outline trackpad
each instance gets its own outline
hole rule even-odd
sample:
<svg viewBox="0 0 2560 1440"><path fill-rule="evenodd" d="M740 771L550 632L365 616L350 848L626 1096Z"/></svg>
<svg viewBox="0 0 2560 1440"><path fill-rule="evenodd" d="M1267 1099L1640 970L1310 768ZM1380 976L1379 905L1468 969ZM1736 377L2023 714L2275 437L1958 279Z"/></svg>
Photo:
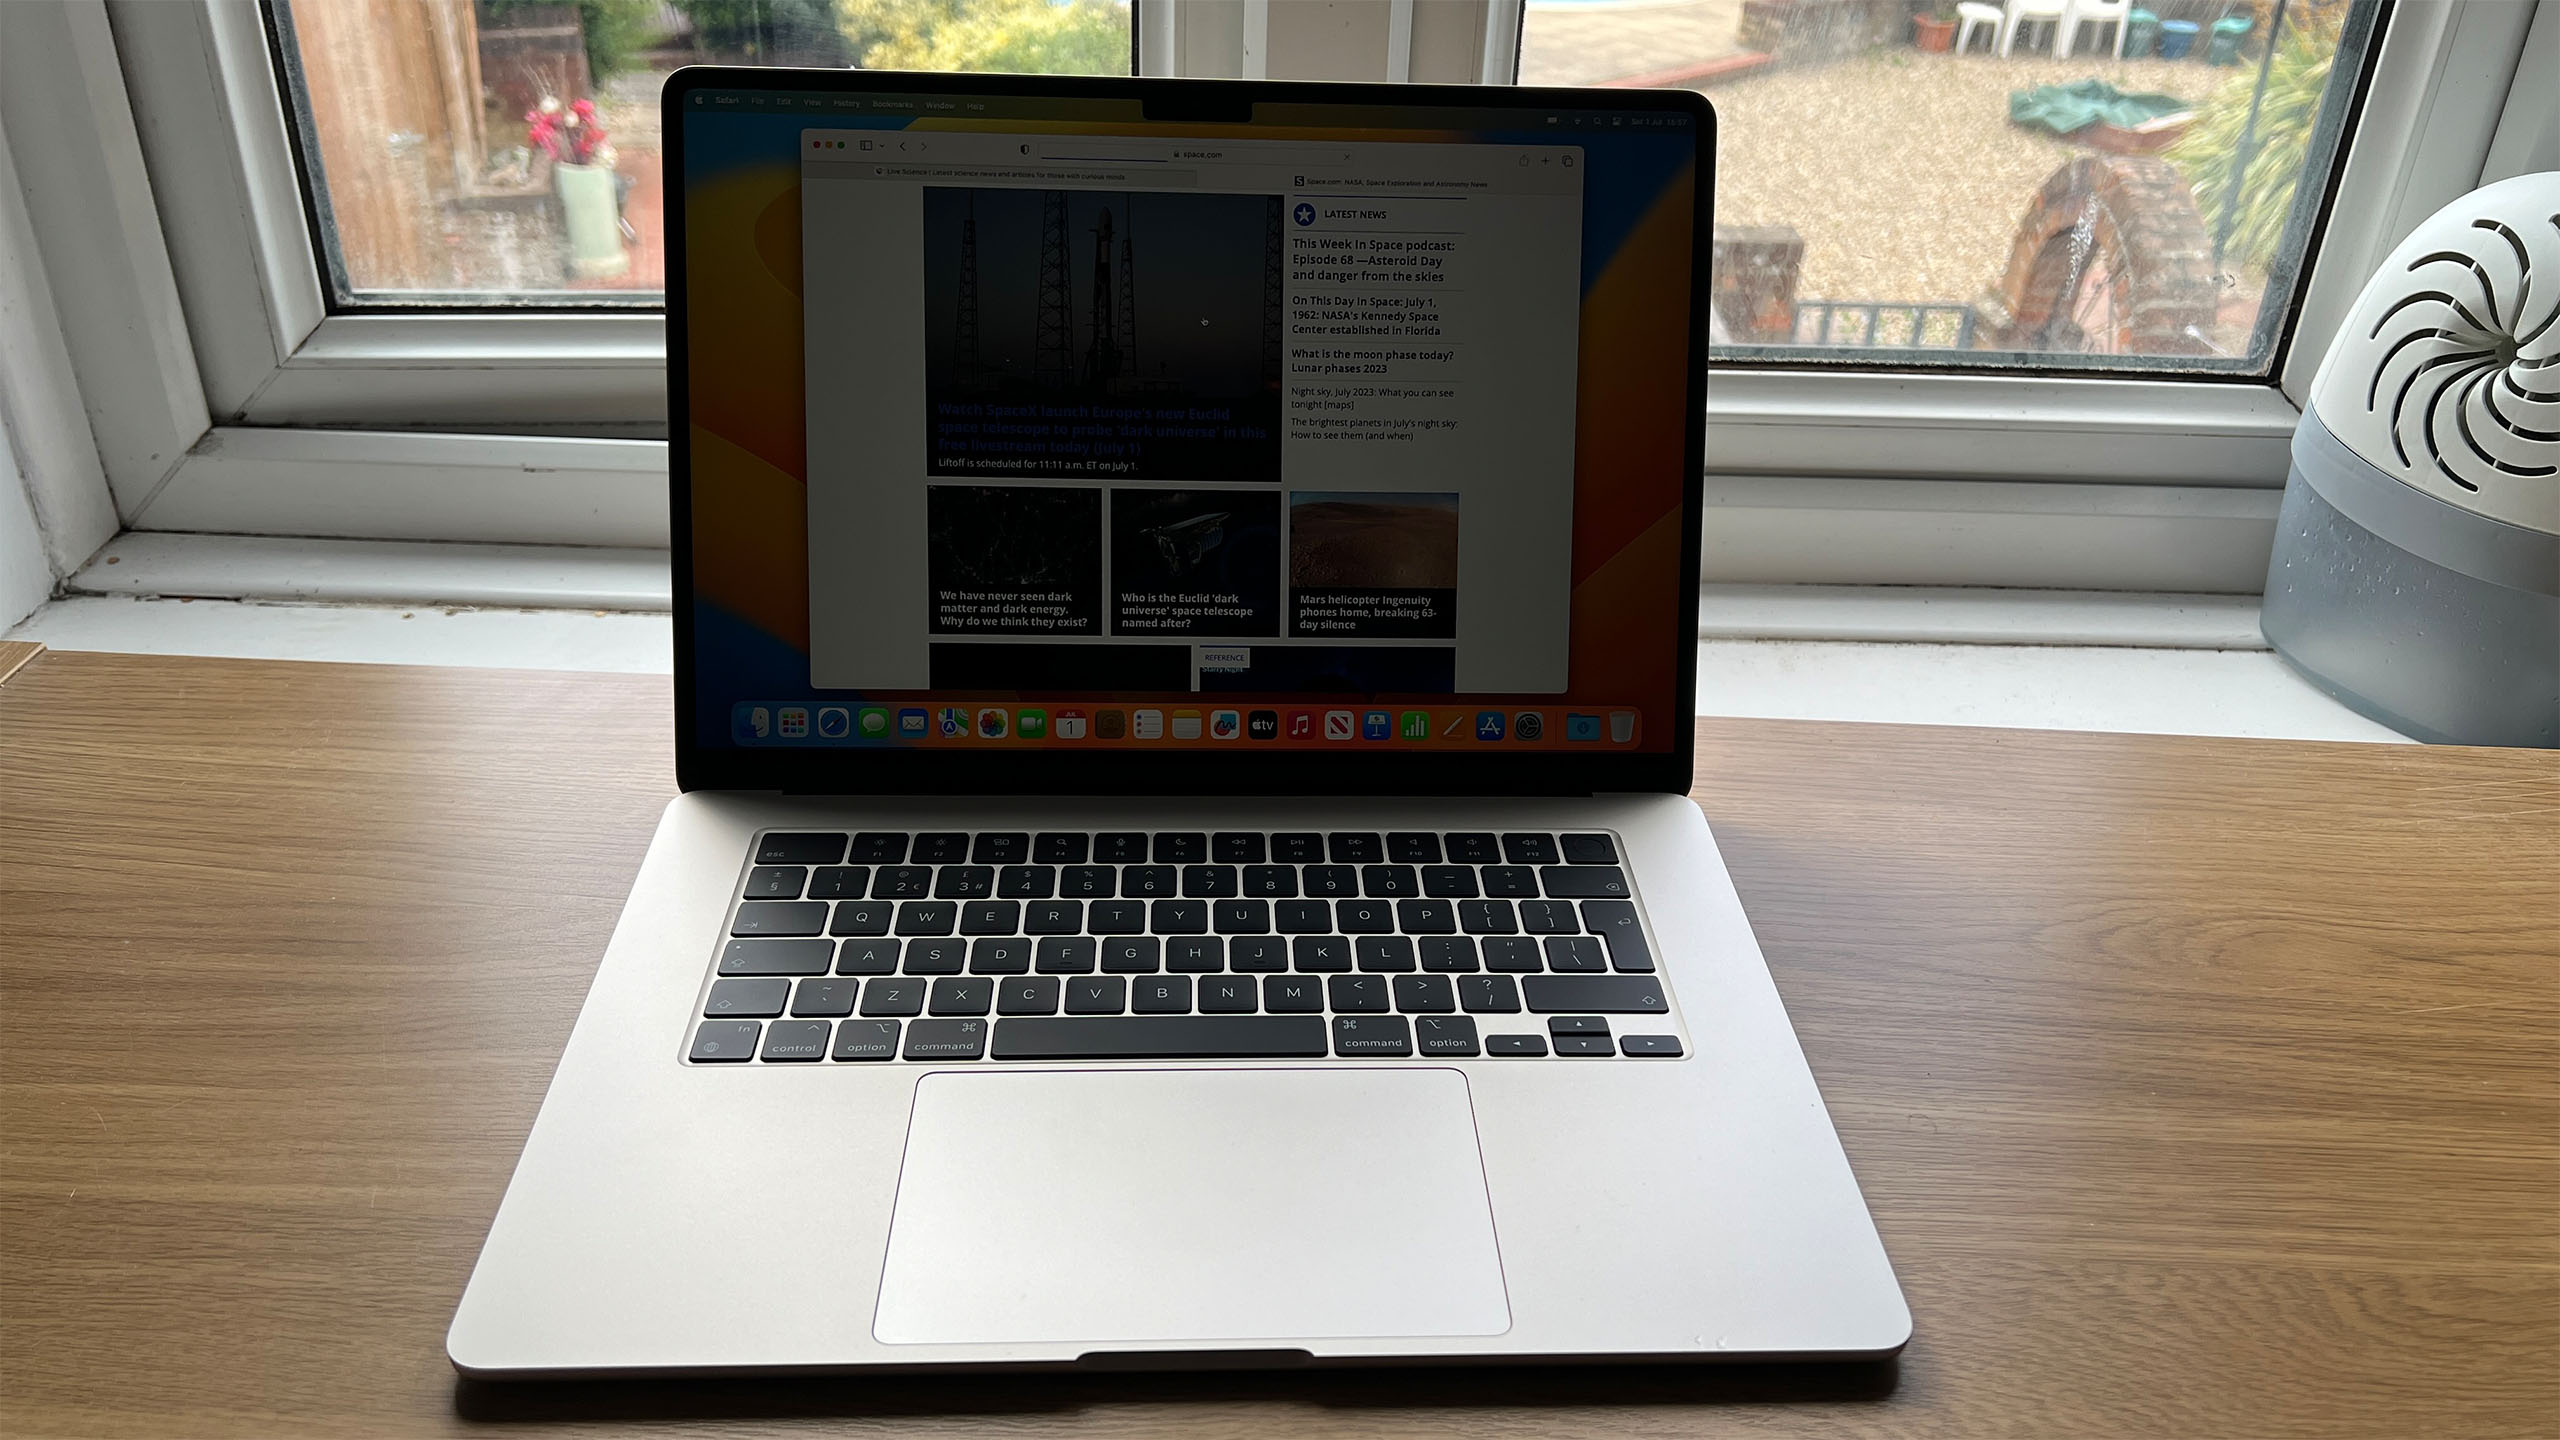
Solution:
<svg viewBox="0 0 2560 1440"><path fill-rule="evenodd" d="M918 1085L873 1332L884 1343L1261 1341L1500 1334L1511 1325L1466 1081L1455 1070L1197 1070L932 1073Z"/></svg>

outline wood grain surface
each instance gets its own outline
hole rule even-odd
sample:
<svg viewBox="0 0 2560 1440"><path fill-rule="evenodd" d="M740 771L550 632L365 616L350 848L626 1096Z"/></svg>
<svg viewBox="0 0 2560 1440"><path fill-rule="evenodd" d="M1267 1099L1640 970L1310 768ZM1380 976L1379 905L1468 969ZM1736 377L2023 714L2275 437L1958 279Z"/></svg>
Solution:
<svg viewBox="0 0 2560 1440"><path fill-rule="evenodd" d="M1900 1362L1865 1366L1362 1372L477 1386L455 1381L440 1338L661 806L672 791L664 679L45 653L0 691L0 1434L396 1436L527 1427L658 1434L1689 1436L2560 1435L2560 763L2551 754L1776 722L1704 722L1698 785L1917 1317Z"/></svg>

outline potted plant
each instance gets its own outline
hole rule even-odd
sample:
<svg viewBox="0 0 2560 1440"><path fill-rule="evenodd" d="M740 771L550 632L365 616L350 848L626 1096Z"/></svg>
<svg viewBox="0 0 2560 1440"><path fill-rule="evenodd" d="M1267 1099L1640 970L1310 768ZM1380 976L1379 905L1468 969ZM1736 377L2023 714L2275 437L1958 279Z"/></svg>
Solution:
<svg viewBox="0 0 2560 1440"><path fill-rule="evenodd" d="M1925 53L1948 53L1952 51L1958 16L1952 0L1941 0L1927 11L1913 14L1912 21L1916 48Z"/></svg>
<svg viewBox="0 0 2560 1440"><path fill-rule="evenodd" d="M546 97L526 115L528 146L553 160L553 181L562 205L573 276L589 279L619 274L629 268L622 238L613 152L592 101L583 97L563 107L555 97Z"/></svg>

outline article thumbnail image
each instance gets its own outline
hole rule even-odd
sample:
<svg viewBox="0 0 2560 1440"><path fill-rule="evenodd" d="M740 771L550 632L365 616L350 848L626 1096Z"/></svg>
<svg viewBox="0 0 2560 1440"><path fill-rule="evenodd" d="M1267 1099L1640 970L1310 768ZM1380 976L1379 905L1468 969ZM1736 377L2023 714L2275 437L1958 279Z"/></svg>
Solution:
<svg viewBox="0 0 2560 1440"><path fill-rule="evenodd" d="M931 632L937 634L1098 635L1102 597L1101 552L1101 490L1067 487L929 486L927 493L927 577L931 592Z"/></svg>
<svg viewBox="0 0 2560 1440"><path fill-rule="evenodd" d="M1280 496L1274 491L1113 489L1110 499L1114 635L1278 636L1280 615Z"/></svg>
<svg viewBox="0 0 2560 1440"><path fill-rule="evenodd" d="M1293 492L1290 497L1291 633L1299 636L1341 638L1454 638L1458 562L1459 496L1449 493Z"/></svg>
<svg viewBox="0 0 2560 1440"><path fill-rule="evenodd" d="M928 468L932 474L1278 481L1280 460L1281 202L1279 196L930 187L923 191Z"/></svg>

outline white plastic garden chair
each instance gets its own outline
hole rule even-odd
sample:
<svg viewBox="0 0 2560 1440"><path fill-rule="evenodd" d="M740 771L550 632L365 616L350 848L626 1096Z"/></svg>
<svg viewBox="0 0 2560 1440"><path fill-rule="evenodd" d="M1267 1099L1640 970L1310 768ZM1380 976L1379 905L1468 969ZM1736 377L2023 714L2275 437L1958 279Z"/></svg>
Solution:
<svg viewBox="0 0 2560 1440"><path fill-rule="evenodd" d="M2054 47L2056 57L2066 57L2073 52L2076 33L2080 26L2108 24L2114 27L2114 57L2120 61L2123 57L2126 24L2133 0L2068 0L2067 7L2060 20Z"/></svg>
<svg viewBox="0 0 2560 1440"><path fill-rule="evenodd" d="M2043 23L2053 30L2058 41L2064 20L2073 0L2007 0L1998 51L2002 58L2010 56L2019 29L2026 23Z"/></svg>
<svg viewBox="0 0 2560 1440"><path fill-rule="evenodd" d="M2005 13L2000 6L1980 0L1963 0L1956 7L1961 24L1954 47L1954 53L1960 55L1968 51L1972 35L1979 26L1989 24L1994 44L1998 41Z"/></svg>

